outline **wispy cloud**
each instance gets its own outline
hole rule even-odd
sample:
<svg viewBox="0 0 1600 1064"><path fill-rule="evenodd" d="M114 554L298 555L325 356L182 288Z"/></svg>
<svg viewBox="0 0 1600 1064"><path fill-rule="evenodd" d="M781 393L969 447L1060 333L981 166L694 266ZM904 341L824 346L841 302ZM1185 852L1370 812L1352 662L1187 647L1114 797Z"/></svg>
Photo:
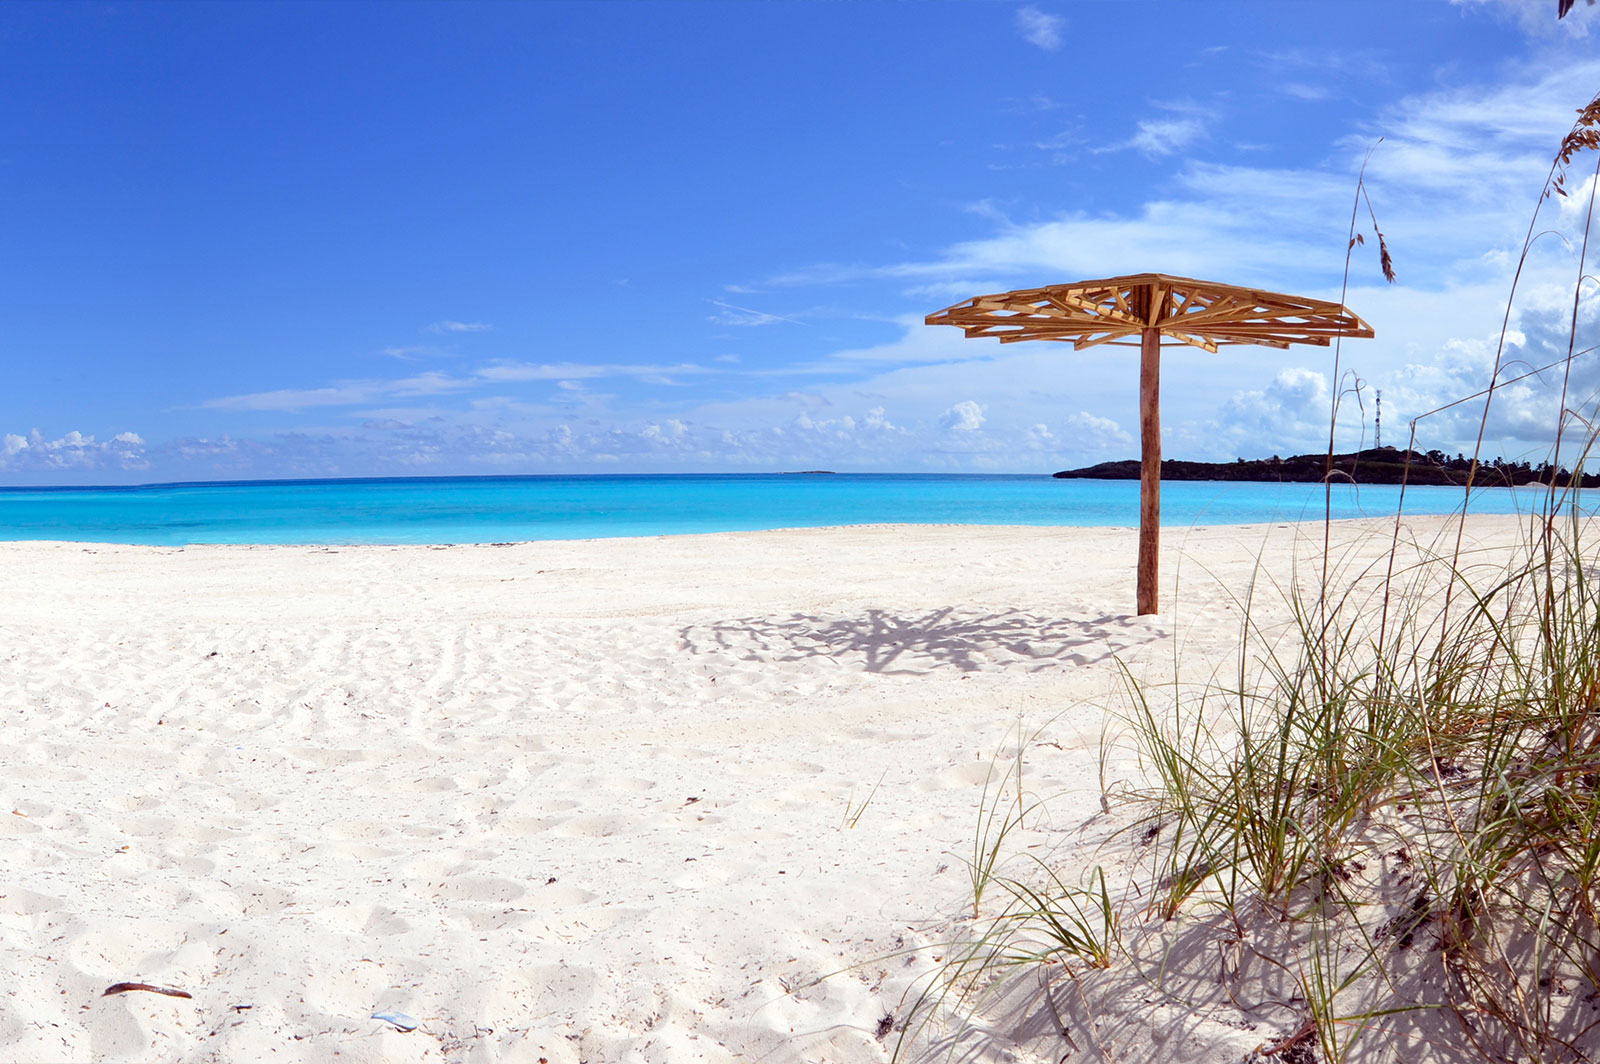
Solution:
<svg viewBox="0 0 1600 1064"><path fill-rule="evenodd" d="M890 363L910 365L985 359L993 355L994 348L969 343L958 330L929 328L923 324L922 318L908 315L897 319L896 323L902 331L896 339L870 347L845 349L833 352L826 362L807 367L822 372L838 372L840 363Z"/></svg>
<svg viewBox="0 0 1600 1064"><path fill-rule="evenodd" d="M1171 118L1143 121L1139 122L1137 131L1127 145L1150 156L1161 156L1174 154L1196 141L1205 133L1206 124L1197 118Z"/></svg>
<svg viewBox="0 0 1600 1064"><path fill-rule="evenodd" d="M1351 183L1343 179L1308 173L1250 171L1240 174L1251 188L1280 182L1295 193L1294 205L1283 202L1284 187L1263 203L1241 209L1234 191L1154 201L1127 215L1093 215L1077 212L1042 221L1000 225L992 235L954 244L932 259L877 266L819 265L770 279L769 284L789 286L837 284L871 277L902 280L919 299L949 302L984 291L999 291L1026 277L1065 280L1155 269L1194 276L1226 276L1238 282L1268 285L1287 270L1302 274L1308 262L1308 245L1342 249L1337 218ZM1226 180L1210 169L1192 168L1185 183L1198 177L1208 182Z"/></svg>
<svg viewBox="0 0 1600 1064"><path fill-rule="evenodd" d="M1170 117L1154 117L1139 121L1132 136L1124 140L1091 150L1098 154L1132 149L1151 157L1161 157L1176 154L1199 140L1208 132L1210 116L1208 110L1188 101L1155 105L1158 109L1169 112Z"/></svg>
<svg viewBox="0 0 1600 1064"><path fill-rule="evenodd" d="M281 389L209 399L201 405L207 408L240 411L268 411L287 412L319 407L359 405L388 399L446 394L470 387L474 382L471 378L452 377L435 371L397 380L358 380L338 382L329 386L307 389Z"/></svg>
<svg viewBox="0 0 1600 1064"><path fill-rule="evenodd" d="M340 381L321 387L298 389L279 389L214 398L200 404L211 409L264 412L290 412L314 408L364 405L392 400L459 393L486 385L538 381L567 382L610 377L629 377L648 383L668 385L677 383L673 377L711 372L708 368L688 363L669 365L637 364L536 363L501 361L460 376L433 371L398 379L364 379Z"/></svg>
<svg viewBox="0 0 1600 1064"><path fill-rule="evenodd" d="M1157 191L1108 210L1103 204L1052 213L1015 199L974 205L956 228L976 238L934 246L930 252L819 266L723 294L783 306L821 307L779 286L879 281L885 309L909 311L890 330L849 331L816 325L838 316L824 309L797 310L793 318L714 298L700 314L728 327L807 323L786 345L759 346L781 330L740 334L739 386L673 391L644 384L720 383L735 376L711 350L698 357L704 364L566 362L556 358L455 364L451 373L228 396L207 404L225 410L335 409L338 423L264 438L265 442L188 440L183 447L232 457L270 449L278 468L336 472L417 469L1054 468L1129 455L1137 433L1135 384L1126 349L1000 344L922 325L922 313L978 292L1153 269L1307 294L1336 295L1356 167L1380 132L1366 182L1402 270L1402 285L1387 289L1378 276L1371 245L1359 249L1349 300L1378 329L1379 342L1346 346L1344 364L1384 391L1384 421L1396 426L1441 402L1482 387L1494 358L1495 311L1555 144L1571 122L1571 104L1600 84L1600 60L1497 70L1495 80L1394 97L1343 138L1297 154L1298 165L1224 165L1181 157L1212 130L1224 128L1200 104L1154 104L1120 148L1180 159L1160 170ZM1326 443L1329 361L1321 350L1226 350L1217 355L1178 349L1167 356L1169 450L1176 458L1292 452ZM1504 387L1489 428L1498 447L1547 439L1557 396L1538 380ZM1519 328L1507 357L1538 365L1565 341L1558 293L1514 318ZM1455 452L1480 411L1464 409L1425 420L1423 443ZM50 441L19 437L35 453L90 454L88 436ZM1345 95L1335 74L1292 69L1273 82L1329 83ZM1582 395L1600 387L1600 355L1591 370L1575 368L1574 386ZM1549 226L1569 230L1576 220L1565 202L1548 202ZM1525 291L1550 279L1538 261L1525 274ZM1600 340L1600 322L1581 322L1580 345ZM1568 254L1553 237L1539 246L1552 259ZM795 337L808 341L807 362L793 362Z"/></svg>
<svg viewBox="0 0 1600 1064"><path fill-rule="evenodd" d="M404 361L412 361L425 356L430 356L450 353L449 349L435 347L424 345L410 345L408 346L387 346L380 349L380 353L388 357Z"/></svg>
<svg viewBox="0 0 1600 1064"><path fill-rule="evenodd" d="M722 325L751 327L785 323L803 325L808 324L794 318L752 309L709 298L707 301L720 309L718 313L711 315L709 321Z"/></svg>
<svg viewBox="0 0 1600 1064"><path fill-rule="evenodd" d="M640 378L709 373L705 367L687 363L674 365L581 363L546 363L500 362L477 371L476 376L483 381L502 382L591 379L609 377L629 377Z"/></svg>
<svg viewBox="0 0 1600 1064"><path fill-rule="evenodd" d="M949 245L927 258L876 265L827 263L804 267L766 280L771 287L843 284L872 279L900 280L908 294L933 304L1022 284L1155 270L1312 293L1338 276L1355 170L1380 131L1387 138L1372 156L1366 180L1393 248L1406 256L1411 277L1431 276L1436 284L1475 281L1500 270L1484 253L1518 242L1555 146L1572 121L1571 100L1587 99L1600 79L1600 59L1528 69L1497 84L1462 86L1398 99L1370 121L1370 130L1339 141L1325 164L1294 167L1183 163L1161 195L1123 213L1073 211L1018 222L995 212L990 234ZM1149 132L1150 147L1175 144L1173 131ZM1204 120L1198 114L1173 113L1174 120Z"/></svg>
<svg viewBox="0 0 1600 1064"><path fill-rule="evenodd" d="M1046 94L1035 94L1027 97L1019 97L1008 99L1002 107L1002 111L1006 113L1033 113L1051 111L1065 108L1069 105Z"/></svg>
<svg viewBox="0 0 1600 1064"><path fill-rule="evenodd" d="M467 322L451 320L445 320L432 323L426 327L426 331L436 334L475 333L491 331L493 327L491 324L479 322Z"/></svg>
<svg viewBox="0 0 1600 1064"><path fill-rule="evenodd" d="M1289 97L1305 102L1322 102L1332 99L1335 95L1334 90L1328 86L1313 84L1305 82L1285 82L1279 86L1279 91Z"/></svg>
<svg viewBox="0 0 1600 1064"><path fill-rule="evenodd" d="M1063 31L1067 21L1061 16L1048 14L1033 5L1022 7L1016 14L1016 28L1025 41L1047 51L1053 51L1059 48L1063 42Z"/></svg>

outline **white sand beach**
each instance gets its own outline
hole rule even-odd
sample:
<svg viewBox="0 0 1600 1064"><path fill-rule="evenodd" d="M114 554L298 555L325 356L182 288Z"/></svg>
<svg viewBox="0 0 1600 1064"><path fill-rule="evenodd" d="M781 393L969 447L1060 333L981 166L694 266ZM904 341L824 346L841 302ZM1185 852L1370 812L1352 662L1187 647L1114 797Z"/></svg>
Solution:
<svg viewBox="0 0 1600 1064"><path fill-rule="evenodd" d="M1321 547L1320 525L1168 530L1163 577L1168 613L1131 618L1135 532L1117 529L892 526L490 546L161 548L52 543L0 544L0 950L8 983L0 1002L0 1061L854 1062L888 1060L912 981L932 966L947 927L971 902L967 872L983 786L996 754L1023 729L1031 786L1052 796L1048 821L1017 840L1074 861L1071 840L1098 838L1103 775L1134 771L1125 758L1102 767L1100 747L1120 698L1119 658L1133 670L1204 674L1236 645L1239 593L1256 566L1280 582ZM1148 1026L1101 1032L1105 1060L1238 1060L1274 1032L1200 1026L1158 1052ZM1060 1060L1066 1051L1052 1033L1018 1016L992 1018L986 1041L965 1059ZM1389 524L1339 523L1338 549L1376 558L1388 544ZM1510 544L1517 520L1480 518L1472 535ZM102 991L126 980L186 990L190 998ZM416 1019L409 1033L371 1016L388 1010ZM1424 540L1446 524L1430 517L1407 523Z"/></svg>

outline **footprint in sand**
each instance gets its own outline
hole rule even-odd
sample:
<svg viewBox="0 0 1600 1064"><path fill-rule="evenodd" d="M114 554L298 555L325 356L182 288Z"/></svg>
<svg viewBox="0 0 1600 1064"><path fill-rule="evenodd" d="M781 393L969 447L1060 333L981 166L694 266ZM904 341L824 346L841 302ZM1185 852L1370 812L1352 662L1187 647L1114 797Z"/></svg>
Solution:
<svg viewBox="0 0 1600 1064"><path fill-rule="evenodd" d="M976 760L942 770L931 778L923 778L913 785L914 789L922 794L950 788L982 785L987 780L997 783L1003 781L1005 765L997 766L987 760Z"/></svg>
<svg viewBox="0 0 1600 1064"><path fill-rule="evenodd" d="M391 978L379 964L370 960L363 959L348 965L320 965L310 966L305 977L303 994L307 1005L330 1016L347 1017L365 1014L377 996L388 989Z"/></svg>
<svg viewBox="0 0 1600 1064"><path fill-rule="evenodd" d="M33 834L43 830L40 826L28 818L16 814L8 815L0 814L0 837L12 837Z"/></svg>
<svg viewBox="0 0 1600 1064"><path fill-rule="evenodd" d="M406 884L408 892L422 900L480 904L494 903L503 904L516 901L527 893L527 886L515 880L496 876L468 874L450 876L441 880L412 881Z"/></svg>
<svg viewBox="0 0 1600 1064"><path fill-rule="evenodd" d="M165 836L172 831L176 823L171 817L157 816L142 816L123 821L120 827L121 833L134 838L143 838Z"/></svg>
<svg viewBox="0 0 1600 1064"><path fill-rule="evenodd" d="M61 899L14 887L0 895L0 928L8 928L19 931L34 932L52 925L64 906Z"/></svg>
<svg viewBox="0 0 1600 1064"><path fill-rule="evenodd" d="M460 789L456 779L444 776L429 776L406 781L387 781L384 785L384 789L391 793L412 793L421 794L451 792Z"/></svg>
<svg viewBox="0 0 1600 1064"><path fill-rule="evenodd" d="M405 934L413 929L412 922L397 912L384 906L376 906L363 927L359 929L365 936L382 937Z"/></svg>
<svg viewBox="0 0 1600 1064"><path fill-rule="evenodd" d="M638 826L641 819L637 817L612 815L592 815L569 818L554 828L552 834L562 837L584 838L607 837L632 833Z"/></svg>
<svg viewBox="0 0 1600 1064"><path fill-rule="evenodd" d="M739 777L758 776L777 778L791 777L800 778L811 778L826 771L825 766L812 762L796 760L778 761L759 760L754 763L734 762L726 766L727 775Z"/></svg>
<svg viewBox="0 0 1600 1064"><path fill-rule="evenodd" d="M181 946L193 930L192 924L171 921L144 920L123 922L112 928L85 932L72 939L66 949L67 960L76 968L92 978L112 981L127 978L129 974L149 976L161 968L166 960Z"/></svg>

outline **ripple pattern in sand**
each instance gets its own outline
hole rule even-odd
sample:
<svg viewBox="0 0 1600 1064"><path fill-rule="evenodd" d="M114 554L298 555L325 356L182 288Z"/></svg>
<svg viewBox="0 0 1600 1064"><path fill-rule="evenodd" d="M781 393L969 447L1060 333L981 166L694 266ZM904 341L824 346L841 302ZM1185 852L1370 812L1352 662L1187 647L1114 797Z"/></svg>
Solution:
<svg viewBox="0 0 1600 1064"><path fill-rule="evenodd" d="M1160 633L1145 623L1118 625L1082 607L1065 621L1033 608L958 609L887 606L808 599L769 609L707 607L704 546L668 544L684 556L637 608L626 595L628 556L585 547L611 563L553 567L533 544L501 552L349 551L82 552L40 547L28 588L59 578L69 609L44 594L10 596L0 615L0 949L18 991L0 1003L0 1059L142 1061L287 1059L600 1061L883 1059L872 1032L911 974L840 980L795 996L788 988L895 946L889 931L927 913L929 882L960 879L946 850L965 843L981 762L1022 711L1011 684L1031 676L1046 703L1081 691L1108 646L1140 646ZM99 992L124 979L187 988L193 999ZM367 1019L379 1009L404 1010L423 1024L408 1036ZM584 584L606 579L623 589L607 615ZM881 777L884 783L855 831L841 821ZM102 589L74 607L71 587ZM793 586L815 582L799 559Z"/></svg>

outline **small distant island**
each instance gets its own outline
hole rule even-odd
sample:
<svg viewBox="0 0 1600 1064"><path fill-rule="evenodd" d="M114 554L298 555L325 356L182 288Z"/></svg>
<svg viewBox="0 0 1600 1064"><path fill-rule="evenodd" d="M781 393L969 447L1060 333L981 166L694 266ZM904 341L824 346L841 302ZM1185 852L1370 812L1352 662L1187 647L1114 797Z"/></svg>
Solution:
<svg viewBox="0 0 1600 1064"><path fill-rule="evenodd" d="M799 475L803 476L822 475L837 475L835 471L829 470L802 470L800 471L787 471L782 475Z"/></svg>
<svg viewBox="0 0 1600 1064"><path fill-rule="evenodd" d="M1473 460L1461 454L1451 457L1438 450L1422 452L1383 447L1333 455L1331 468L1334 479L1359 483L1433 485L1464 485ZM1161 479L1175 481L1320 482L1329 472L1329 457L1324 453L1214 463L1166 459L1161 464ZM1564 487L1573 477L1568 470L1552 468L1548 463L1508 462L1498 458L1480 463L1473 484L1480 486L1514 486L1555 483ZM1063 479L1139 479L1140 463L1136 460L1106 462L1083 468L1056 472L1052 476ZM1600 474L1584 474L1579 481L1582 487L1600 486Z"/></svg>

